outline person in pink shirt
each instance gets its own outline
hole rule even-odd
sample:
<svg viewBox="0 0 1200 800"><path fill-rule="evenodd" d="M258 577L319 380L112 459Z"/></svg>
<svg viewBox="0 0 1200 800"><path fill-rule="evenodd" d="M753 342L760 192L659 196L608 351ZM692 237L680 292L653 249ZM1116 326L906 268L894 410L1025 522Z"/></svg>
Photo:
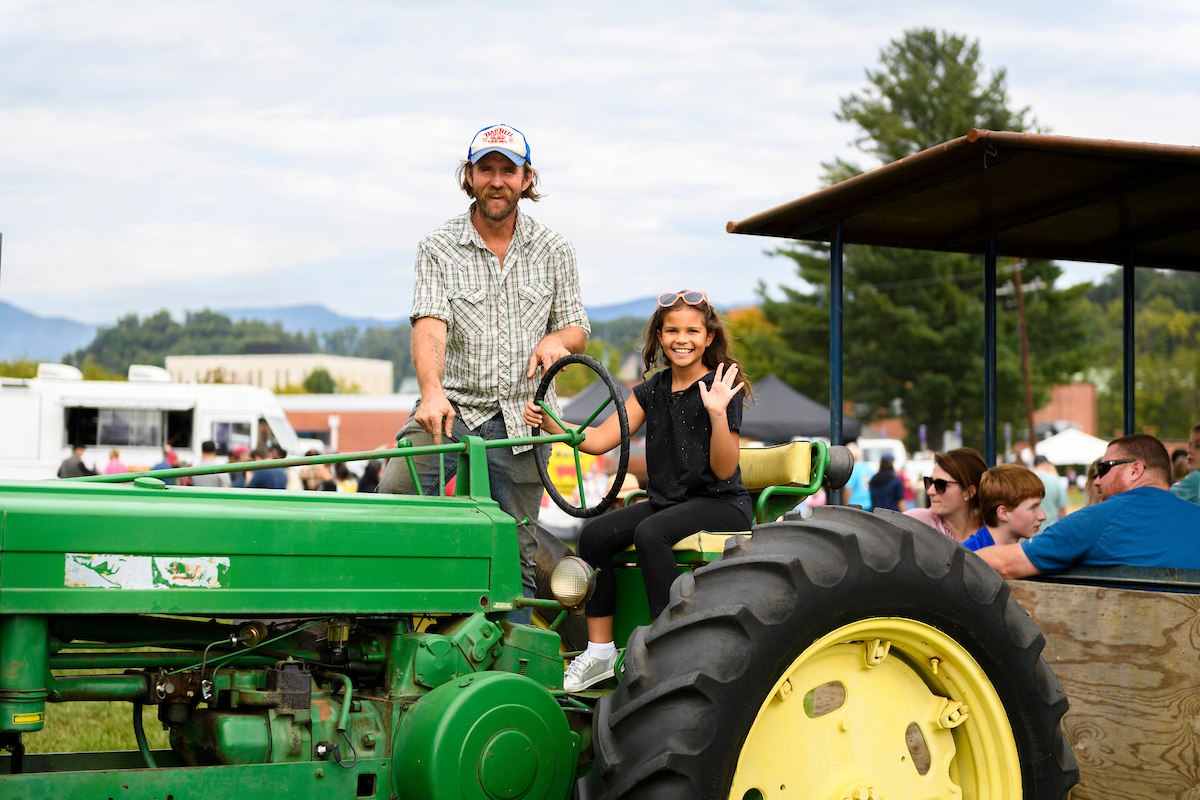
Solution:
<svg viewBox="0 0 1200 800"><path fill-rule="evenodd" d="M128 469L126 465L120 461L118 449L114 448L109 451L110 459L101 472L105 475L127 473Z"/></svg>
<svg viewBox="0 0 1200 800"><path fill-rule="evenodd" d="M929 477L923 479L930 501L930 509L911 509L905 514L929 525L950 538L961 543L977 532L983 523L977 494L980 480L987 469L986 462L978 452L970 448L960 448L946 452L936 453L934 457L935 464Z"/></svg>

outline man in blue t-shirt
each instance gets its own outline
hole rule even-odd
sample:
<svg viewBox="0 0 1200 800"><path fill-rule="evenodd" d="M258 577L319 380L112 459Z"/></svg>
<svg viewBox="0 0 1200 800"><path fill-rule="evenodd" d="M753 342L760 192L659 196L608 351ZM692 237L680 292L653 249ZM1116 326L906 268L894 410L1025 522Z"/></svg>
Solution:
<svg viewBox="0 0 1200 800"><path fill-rule="evenodd" d="M1006 579L1056 573L1073 565L1124 565L1200 569L1200 507L1175 497L1168 491L1172 467L1165 447L1152 436L1137 434L1113 440L1099 463L1096 483L1103 501L1071 514L1038 536L1019 543L982 548L977 553Z"/></svg>
<svg viewBox="0 0 1200 800"><path fill-rule="evenodd" d="M246 488L287 489L287 471L279 466L257 470L249 474L252 476L246 481ZM286 452L277 447L273 447L273 452L269 452L266 447L260 446L251 453L253 461L265 461L274 458L286 458Z"/></svg>

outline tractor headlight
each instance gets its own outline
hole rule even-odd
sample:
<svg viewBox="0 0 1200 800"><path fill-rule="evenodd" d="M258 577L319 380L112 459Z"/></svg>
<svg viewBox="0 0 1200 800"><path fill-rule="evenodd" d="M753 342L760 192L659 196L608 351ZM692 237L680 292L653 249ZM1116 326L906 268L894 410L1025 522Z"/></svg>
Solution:
<svg viewBox="0 0 1200 800"><path fill-rule="evenodd" d="M555 599L566 607L576 607L587 601L593 593L595 586L595 573L584 560L576 556L565 556L553 569L550 576L550 590Z"/></svg>

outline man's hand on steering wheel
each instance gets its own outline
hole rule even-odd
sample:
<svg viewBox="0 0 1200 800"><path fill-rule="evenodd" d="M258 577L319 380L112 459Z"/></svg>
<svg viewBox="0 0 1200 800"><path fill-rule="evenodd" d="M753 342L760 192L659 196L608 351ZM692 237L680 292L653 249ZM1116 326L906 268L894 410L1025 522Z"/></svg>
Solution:
<svg viewBox="0 0 1200 800"><path fill-rule="evenodd" d="M423 399L416 413L416 420L431 436L435 444L441 444L443 431L447 439L452 438L453 426L456 415L454 407L443 393L435 397Z"/></svg>
<svg viewBox="0 0 1200 800"><path fill-rule="evenodd" d="M549 370L551 366L560 359L572 353L563 343L557 332L546 335L539 343L530 357L526 379L533 379L540 367L544 372Z"/></svg>

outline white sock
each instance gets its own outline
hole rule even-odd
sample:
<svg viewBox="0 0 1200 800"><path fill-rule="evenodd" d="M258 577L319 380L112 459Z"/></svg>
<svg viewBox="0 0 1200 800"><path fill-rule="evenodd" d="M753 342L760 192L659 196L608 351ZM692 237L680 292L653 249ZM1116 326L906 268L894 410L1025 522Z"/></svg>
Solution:
<svg viewBox="0 0 1200 800"><path fill-rule="evenodd" d="M610 658L616 653L615 642L599 643L593 642L589 640L586 652L592 656L599 659L606 659Z"/></svg>

